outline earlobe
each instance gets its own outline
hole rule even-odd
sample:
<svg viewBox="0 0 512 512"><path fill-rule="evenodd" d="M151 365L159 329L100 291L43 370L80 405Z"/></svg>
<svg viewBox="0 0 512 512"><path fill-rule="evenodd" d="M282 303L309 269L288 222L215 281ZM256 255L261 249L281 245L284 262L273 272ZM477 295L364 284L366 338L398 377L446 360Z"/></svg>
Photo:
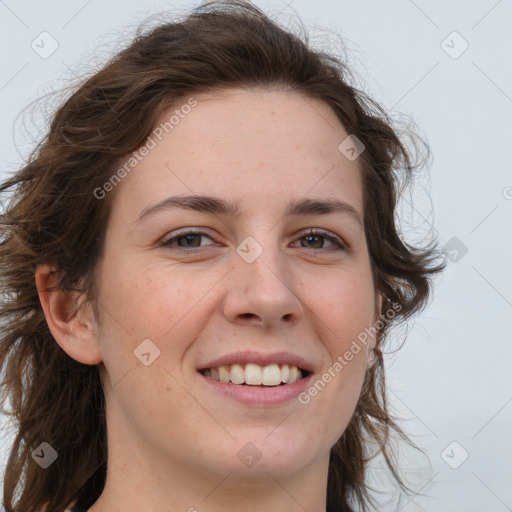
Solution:
<svg viewBox="0 0 512 512"><path fill-rule="evenodd" d="M44 314L51 333L58 344L72 358L84 364L98 364L102 362L102 357L97 334L97 323L89 304L82 304L84 298L82 293L75 291L69 292L58 288L57 270L49 265L38 265L35 276L36 285Z"/></svg>

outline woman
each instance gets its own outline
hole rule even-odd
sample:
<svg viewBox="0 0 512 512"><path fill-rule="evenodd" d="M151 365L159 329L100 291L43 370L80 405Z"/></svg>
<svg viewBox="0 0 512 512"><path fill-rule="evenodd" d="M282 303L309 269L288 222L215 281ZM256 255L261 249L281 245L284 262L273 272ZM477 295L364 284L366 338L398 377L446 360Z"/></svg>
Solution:
<svg viewBox="0 0 512 512"><path fill-rule="evenodd" d="M2 287L0 361L5 372L3 399L9 399L18 430L5 473L4 506L11 512L86 510L90 512L260 510L348 511L357 506L366 511L372 502L366 480L367 463L380 451L401 487L389 441L393 430L407 439L386 410L382 347L390 326L420 310L429 296L431 277L443 267L435 261L435 247L414 248L402 242L394 222L398 183L413 172L412 159L379 106L348 84L348 70L334 58L315 51L246 2L208 3L194 10L183 22L163 24L139 36L100 71L83 83L56 112L47 136L25 167L0 187L14 193L1 222Z"/></svg>

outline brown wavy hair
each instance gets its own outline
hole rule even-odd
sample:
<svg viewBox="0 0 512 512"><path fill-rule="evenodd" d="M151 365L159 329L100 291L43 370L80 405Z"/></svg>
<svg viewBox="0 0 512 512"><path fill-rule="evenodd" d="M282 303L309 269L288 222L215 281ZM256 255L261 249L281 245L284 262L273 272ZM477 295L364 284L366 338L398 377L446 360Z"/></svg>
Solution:
<svg viewBox="0 0 512 512"><path fill-rule="evenodd" d="M209 2L192 10L185 19L140 29L131 44L113 57L101 70L79 84L54 114L47 134L20 170L0 185L0 193L9 194L9 201L0 219L0 370L2 374L0 401L4 413L12 417L16 433L5 471L3 501L8 512L63 511L76 502L87 508L97 500L105 484L107 460L105 401L98 365L84 365L72 359L57 345L48 328L35 285L36 266L47 263L57 269L60 289L81 291L94 307L95 270L101 257L114 191L99 201L94 194L112 175L117 163L143 144L154 128L161 113L191 94L234 87L260 87L290 91L328 103L346 129L366 145L358 160L363 178L365 228L376 292L382 299L382 312L399 303L401 309L393 319L386 318L377 338L376 362L366 373L360 398L349 425L331 450L327 491L327 511L349 509L351 503L358 503L364 512L374 503L366 477L368 462L380 452L401 489L410 491L399 475L390 441L392 433L410 442L387 408L382 349L389 328L424 307L431 293L431 278L445 266L433 241L426 247L413 247L402 240L394 220L401 187L419 166L414 157L420 153L406 146L382 108L350 83L354 80L343 60L309 46L308 38L282 28L250 3L234 0L226 2ZM58 461L43 471L32 459L31 452L45 440L58 452Z"/></svg>

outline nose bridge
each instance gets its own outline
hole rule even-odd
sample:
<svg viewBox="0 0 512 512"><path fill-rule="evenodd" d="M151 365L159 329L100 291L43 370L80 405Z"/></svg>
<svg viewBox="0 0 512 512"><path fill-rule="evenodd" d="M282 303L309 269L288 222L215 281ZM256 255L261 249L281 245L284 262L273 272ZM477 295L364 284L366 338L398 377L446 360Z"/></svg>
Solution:
<svg viewBox="0 0 512 512"><path fill-rule="evenodd" d="M285 255L281 253L280 245L276 238L277 230L272 230L266 233L261 230L256 236L248 236L237 246L236 251L239 257L242 261L237 262L242 269L242 274L248 276L253 285L259 283L269 285L285 286L288 278L288 274L285 261Z"/></svg>
<svg viewBox="0 0 512 512"><path fill-rule="evenodd" d="M296 318L302 310L301 304L295 292L295 286L293 272L287 261L288 256L282 252L281 245L277 237L277 230L266 231L261 228L257 234L248 236L236 247L235 272L233 274L231 286L232 300L228 299L230 316L237 317L252 315L256 316L267 325L285 318Z"/></svg>

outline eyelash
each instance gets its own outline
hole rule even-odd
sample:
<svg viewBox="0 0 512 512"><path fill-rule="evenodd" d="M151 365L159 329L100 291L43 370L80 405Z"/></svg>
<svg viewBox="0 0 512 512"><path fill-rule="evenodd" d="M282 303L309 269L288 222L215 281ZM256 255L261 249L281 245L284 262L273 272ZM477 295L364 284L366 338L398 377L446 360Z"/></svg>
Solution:
<svg viewBox="0 0 512 512"><path fill-rule="evenodd" d="M161 244L161 246L168 248L173 251L184 253L193 253L202 252L203 246L197 247L192 247L188 249L179 247L171 247L171 243L187 236L192 235L201 235L212 239L210 236L203 232L198 230L190 230L188 231L184 231L171 238L164 240ZM318 229L310 228L300 236L297 240L309 236L319 236L328 240L334 244L335 248L328 248L323 250L333 250L338 251L347 249L344 243L336 237L328 234ZM308 251L318 252L323 249L309 249L306 247L302 248Z"/></svg>

